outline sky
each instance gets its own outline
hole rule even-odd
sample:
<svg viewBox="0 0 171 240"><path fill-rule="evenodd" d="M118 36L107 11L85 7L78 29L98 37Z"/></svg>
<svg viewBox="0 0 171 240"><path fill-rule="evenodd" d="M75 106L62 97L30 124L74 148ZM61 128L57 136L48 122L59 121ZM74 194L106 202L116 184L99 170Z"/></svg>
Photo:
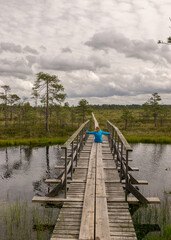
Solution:
<svg viewBox="0 0 171 240"><path fill-rule="evenodd" d="M0 0L0 86L7 85L11 87L11 94L17 94L22 98L26 97L30 100L33 85L38 72L43 72L57 75L65 89L67 96L66 100L71 105L77 105L80 99L84 98L91 104L142 104L147 101L153 92L158 92L162 99L162 104L171 104L171 46L164 44L157 44L159 39L166 42L171 33L171 22L169 19L171 16L171 0L165 0L79 0ZM4 92L1 87L0 92Z"/></svg>

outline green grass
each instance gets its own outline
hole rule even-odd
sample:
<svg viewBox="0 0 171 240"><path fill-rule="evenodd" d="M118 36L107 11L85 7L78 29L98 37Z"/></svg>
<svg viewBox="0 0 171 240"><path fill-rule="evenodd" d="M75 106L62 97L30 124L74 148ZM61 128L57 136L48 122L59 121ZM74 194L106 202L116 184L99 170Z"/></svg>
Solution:
<svg viewBox="0 0 171 240"><path fill-rule="evenodd" d="M59 137L57 138L41 138L35 139L37 138L20 139L14 139L0 140L0 147L17 146L21 145L34 146L44 146L48 145L63 144L66 142L67 138L68 137Z"/></svg>
<svg viewBox="0 0 171 240"><path fill-rule="evenodd" d="M125 127L125 123L123 119L121 118L122 114L122 110L95 110L94 112L95 116L97 119L102 130L107 130L107 124L106 120L108 120L113 124L118 127L129 143L139 143L141 142L144 143L165 144L171 144L171 121L169 120L165 121L162 127L159 120L157 123L157 127L154 126L154 122L152 118L150 121L143 121L139 118L139 114L140 110L135 109L131 111L134 117L134 121L128 121L128 125L126 130Z"/></svg>
<svg viewBox="0 0 171 240"><path fill-rule="evenodd" d="M127 141L131 143L146 143L161 144L171 144L171 137L143 137L133 136L130 136L126 137Z"/></svg>

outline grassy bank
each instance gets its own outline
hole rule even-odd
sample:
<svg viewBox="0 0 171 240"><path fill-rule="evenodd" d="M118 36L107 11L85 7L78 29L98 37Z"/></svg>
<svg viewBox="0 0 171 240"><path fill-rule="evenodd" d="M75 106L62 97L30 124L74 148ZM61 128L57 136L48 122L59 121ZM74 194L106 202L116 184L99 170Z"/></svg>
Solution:
<svg viewBox="0 0 171 240"><path fill-rule="evenodd" d="M19 145L36 146L42 146L51 145L60 144L64 144L68 138L66 137L58 137L56 138L36 138L20 139L9 139L3 140L5 139L0 139L0 147L19 146Z"/></svg>
<svg viewBox="0 0 171 240"><path fill-rule="evenodd" d="M126 137L126 138L129 143L146 143L161 144L171 144L171 137L143 137L133 136L130 136Z"/></svg>

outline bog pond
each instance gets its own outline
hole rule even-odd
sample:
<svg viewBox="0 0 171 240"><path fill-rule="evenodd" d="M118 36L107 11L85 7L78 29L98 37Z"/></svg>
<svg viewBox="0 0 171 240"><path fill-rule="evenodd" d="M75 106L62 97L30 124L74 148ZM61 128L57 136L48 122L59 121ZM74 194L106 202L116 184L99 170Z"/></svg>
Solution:
<svg viewBox="0 0 171 240"><path fill-rule="evenodd" d="M55 146L34 148L30 147L23 146L19 147L0 148L0 187L1 191L0 202L11 201L18 199L22 199L30 201L34 195L46 195L50 189L48 185L43 182L47 178L55 178L59 174L61 170L55 170L54 165L62 165L63 163L60 159L62 152L60 146ZM147 180L149 184L142 187L140 187L142 192L147 196L157 196L163 199L163 194L171 192L171 145L147 144L143 144L132 144L133 150L130 157L134 160L128 164L139 168L139 172L133 172L132 174L138 179Z"/></svg>
<svg viewBox="0 0 171 240"><path fill-rule="evenodd" d="M2 240L19 239L35 239L41 239L48 240L52 230L49 226L52 227L55 223L59 210L58 208L50 209L52 208L46 209L39 204L34 204L31 202L33 195L41 195L43 196L50 191L50 186L44 183L45 178L53 178L57 177L61 170L54 169L54 165L63 165L63 161L59 159L62 153L60 146L34 147L21 146L19 147L0 148L0 187L1 191L0 198L0 223L2 227L0 230L0 235ZM171 202L171 145L147 144L139 144L132 144L133 150L130 157L134 160L130 164L131 166L139 168L139 172L132 172L133 176L140 180L147 180L149 185L139 186L142 193L146 196L157 196L163 201L165 194ZM18 216L17 220L16 222L16 216Z"/></svg>

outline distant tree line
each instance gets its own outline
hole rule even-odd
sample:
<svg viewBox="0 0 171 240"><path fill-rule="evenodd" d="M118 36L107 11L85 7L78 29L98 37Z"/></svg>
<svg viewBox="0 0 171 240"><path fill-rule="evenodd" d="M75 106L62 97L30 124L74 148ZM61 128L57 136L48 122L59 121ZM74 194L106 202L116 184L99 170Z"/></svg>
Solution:
<svg viewBox="0 0 171 240"><path fill-rule="evenodd" d="M6 130L10 126L17 129L32 129L36 125L35 129L40 128L42 132L40 125L43 126L46 133L52 132L56 128L70 127L75 128L85 121L87 115L96 110L105 110L122 111L121 118L125 125L125 129L127 129L129 123L133 123L135 120L133 113L134 109L139 112L139 117L138 121L145 123L148 122L153 122L155 127L160 126L164 126L170 117L171 105L160 105L161 98L158 93L153 93L151 97L144 104L140 105L136 104L128 105L104 104L100 105L96 104L91 106L86 99L82 99L79 101L77 106L69 106L69 102L64 102L66 98L64 88L56 75L51 75L43 72L39 72L36 77L32 91L32 99L34 99L34 106L31 105L26 96L22 98L16 94L11 92L10 86L6 85L1 86L2 92L0 92L0 98L1 102L0 107L0 127L5 126Z"/></svg>
<svg viewBox="0 0 171 240"><path fill-rule="evenodd" d="M154 122L154 126L157 127L157 123L159 123L159 125L161 128L168 119L169 121L171 106L169 105L160 105L159 103L161 100L161 98L157 92L156 92L152 94L152 95L146 102L137 108L138 110L139 108L139 121L144 122L148 122L152 121ZM123 119L125 123L125 129L127 129L127 126L128 122L132 122L134 119L133 112L132 114L131 109L134 109L129 105L125 106L124 107L122 113L121 119Z"/></svg>

